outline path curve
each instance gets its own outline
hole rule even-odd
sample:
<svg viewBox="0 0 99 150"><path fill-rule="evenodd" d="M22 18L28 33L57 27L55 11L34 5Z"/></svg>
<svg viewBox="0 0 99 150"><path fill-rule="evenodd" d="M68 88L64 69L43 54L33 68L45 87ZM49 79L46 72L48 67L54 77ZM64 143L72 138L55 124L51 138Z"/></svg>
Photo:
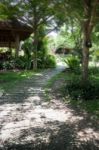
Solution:
<svg viewBox="0 0 99 150"><path fill-rule="evenodd" d="M47 82L47 81L65 68L60 66L55 69L48 69L41 73L37 73L36 75L31 78L26 80L21 83L14 89L11 92L4 95L0 98L0 150L56 150L76 150L76 149L80 150L84 149L85 150L93 150L92 148L94 147L94 149L98 150L99 146L97 141L99 136L98 132L92 130L90 124L88 129L85 129L81 128L80 130L81 125L78 125L84 120L83 116L80 115L75 113L74 110L68 107L58 100L53 98L50 102L46 101L45 91L44 86ZM90 139L92 140L91 144L90 143ZM86 142L84 144L84 141L88 141ZM90 144L91 146L89 147Z"/></svg>

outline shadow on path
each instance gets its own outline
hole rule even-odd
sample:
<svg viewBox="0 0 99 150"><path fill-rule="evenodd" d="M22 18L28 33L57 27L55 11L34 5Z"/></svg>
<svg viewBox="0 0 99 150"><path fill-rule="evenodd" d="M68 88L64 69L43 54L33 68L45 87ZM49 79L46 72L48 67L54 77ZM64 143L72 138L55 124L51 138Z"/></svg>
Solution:
<svg viewBox="0 0 99 150"><path fill-rule="evenodd" d="M44 86L46 83L50 78L58 73L64 69L60 67L60 68L52 70L48 70L36 75L36 76L30 79L26 80L19 85L9 93L5 93L0 99L0 150L98 150L99 148L99 134L97 126L97 124L93 125L91 121L87 116L87 114L83 114L68 105L66 105L54 96L50 102L46 101Z"/></svg>

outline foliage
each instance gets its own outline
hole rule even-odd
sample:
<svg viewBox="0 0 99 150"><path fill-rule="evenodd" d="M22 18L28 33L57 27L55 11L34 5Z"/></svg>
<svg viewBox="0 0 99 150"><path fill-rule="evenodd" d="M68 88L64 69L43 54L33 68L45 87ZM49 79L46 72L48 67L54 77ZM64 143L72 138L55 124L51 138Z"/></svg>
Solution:
<svg viewBox="0 0 99 150"><path fill-rule="evenodd" d="M80 71L80 61L79 60L76 56L71 55L67 56L64 60L64 61L68 66L70 70L76 73Z"/></svg>
<svg viewBox="0 0 99 150"><path fill-rule="evenodd" d="M5 61L0 62L0 70L4 70L2 69L7 70L20 69L31 69L32 61L31 59L27 59L27 57L25 56L19 56L19 57L15 59L13 57L11 60Z"/></svg>
<svg viewBox="0 0 99 150"><path fill-rule="evenodd" d="M46 55L45 56L46 51L45 53L46 50L41 50L43 51L38 51L37 53L38 57L37 62L38 68L44 68L45 59Z"/></svg>
<svg viewBox="0 0 99 150"><path fill-rule="evenodd" d="M21 5L21 0L13 1L15 0L0 0L0 19L14 19L18 18L23 15L23 11L24 10L20 9Z"/></svg>
<svg viewBox="0 0 99 150"><path fill-rule="evenodd" d="M14 65L15 67L14 62L15 61L11 60L9 61L4 61L2 64L2 69L8 70L13 69L14 69Z"/></svg>
<svg viewBox="0 0 99 150"><path fill-rule="evenodd" d="M47 43L48 45L48 38L46 37L42 37L45 36L44 30L42 30L43 28L44 27L40 28L40 31L41 35L38 40L37 50L38 48L37 55L37 67L40 68L51 68L56 66L55 57L51 55L48 54ZM32 64L33 57L34 55L32 38L30 38L26 40L23 45L22 48L24 51L25 63L23 63L23 69L25 64L25 66L28 66L24 68L28 69L32 68L31 64ZM21 65L21 63L19 60L19 64ZM27 65L26 63L27 61ZM18 61L17 62L18 64Z"/></svg>
<svg viewBox="0 0 99 150"><path fill-rule="evenodd" d="M74 74L72 75L70 80L66 83L65 92L66 90L66 95L70 96L68 97L74 100L94 100L99 99L99 81L97 77L97 74L99 74L99 70L98 72L96 71L94 75L94 77L91 71L93 70L89 71L91 72L89 81L86 83L86 85L82 83L80 79L81 77L78 75Z"/></svg>
<svg viewBox="0 0 99 150"><path fill-rule="evenodd" d="M22 48L25 54L26 55L28 56L26 57L30 57L30 56L33 50L33 42L32 37L28 37L30 38L26 39L22 45Z"/></svg>
<svg viewBox="0 0 99 150"><path fill-rule="evenodd" d="M5 61L0 62L0 70L10 70L17 69L21 70L23 69L27 70L32 69L33 62L32 61L32 56L28 58L25 54L24 56L20 56L17 58L16 59L12 58L11 60ZM45 55L43 54L47 52L39 51L38 52L38 61L37 59L38 64L38 68L52 68L56 67L56 60L54 56L52 55L46 54L48 55Z"/></svg>
<svg viewBox="0 0 99 150"><path fill-rule="evenodd" d="M67 24L63 23L65 24L61 27L60 28L59 32L58 33L58 37L57 35L56 41L57 47L61 47L59 46L63 45L63 47L74 48L74 47L78 47L78 45L81 49L81 33L82 35L81 30L81 26L80 25L76 20L73 24L73 26L71 22L70 22L67 27Z"/></svg>
<svg viewBox="0 0 99 150"><path fill-rule="evenodd" d="M78 57L80 64L82 64L82 57L83 59L82 52L82 48L76 47L75 47L71 53L73 55L76 57Z"/></svg>
<svg viewBox="0 0 99 150"><path fill-rule="evenodd" d="M66 0L62 1L51 0L43 0L39 1L33 0L23 0L25 1L20 0L14 1L16 0L1 0L0 3L0 18L13 19L19 19L29 24L33 29L34 37L33 35L34 43L34 50L35 48L34 54L35 56L33 61L35 68L37 65L37 59L36 54L35 52L40 49L44 49L40 47L42 47L42 40L45 35L53 29L61 29L59 28L63 25L66 27L60 32L60 37L64 35L64 39L60 40L61 38L59 40L58 42L65 45L74 47L75 46L80 45L79 49L80 47L81 49L81 44L84 39L83 38L82 34L86 33L88 40L90 40L93 27L92 25L95 21L94 25L95 25L98 11L97 6L97 2L99 2L95 0L86 2L85 0L79 0L81 1L73 0L75 1L69 0L71 1ZM41 36L43 32L41 32L45 30L44 36ZM86 68L83 68L84 72L89 72L84 70ZM82 29L83 29L87 30L86 31L85 33ZM30 60L31 63L31 58L29 58L28 61ZM98 30L95 30L97 33L98 34ZM89 41L85 41L84 43L88 42ZM44 30L42 28L43 25L44 29ZM95 28L98 29L98 26Z"/></svg>
<svg viewBox="0 0 99 150"><path fill-rule="evenodd" d="M99 68L95 66L96 67L90 67L89 70L89 75L92 76L97 77L99 74Z"/></svg>
<svg viewBox="0 0 99 150"><path fill-rule="evenodd" d="M47 55L46 57L45 64L45 68L52 68L56 67L56 63L55 56L51 55Z"/></svg>
<svg viewBox="0 0 99 150"><path fill-rule="evenodd" d="M33 56L33 44L32 37L31 37L26 40L24 42L22 46L22 48L24 52L24 61L25 69L31 69L32 68Z"/></svg>
<svg viewBox="0 0 99 150"><path fill-rule="evenodd" d="M82 111L90 113L93 118L97 119L98 118L99 120L99 99L95 100L97 99L90 100L92 99L88 100L85 100L85 101L79 98L79 100L71 98L71 96L69 95L67 95L66 90L66 84L72 80L72 79L76 78L75 80L77 81L77 79L80 81L80 77L76 75L72 74L66 70L67 71L62 72L59 74L58 74L50 79L49 81L48 79L48 82L45 88L47 97L49 97L49 100L53 99L52 98L49 93L50 89L55 89L56 92L56 87L57 83L59 85L57 89L58 96L58 98L60 94L61 100L62 100L67 104L73 108L79 108L80 111ZM94 77L97 83L98 82L99 84L99 72L96 74L95 72ZM56 95L54 91L53 93ZM92 67L91 69L93 69ZM59 84L60 83L62 84Z"/></svg>
<svg viewBox="0 0 99 150"><path fill-rule="evenodd" d="M26 58L23 56L21 56L15 59L15 67L18 69L25 69L26 63Z"/></svg>
<svg viewBox="0 0 99 150"><path fill-rule="evenodd" d="M38 68L52 68L56 67L56 61L55 56L47 54L45 55L43 54L47 52L44 52L44 50L41 51L39 51L38 54Z"/></svg>
<svg viewBox="0 0 99 150"><path fill-rule="evenodd" d="M32 63L33 65L32 60L31 56L30 58L27 58L27 56L23 55L25 56L19 56L19 57L15 59L15 68L20 69L26 69L27 70L32 69Z"/></svg>

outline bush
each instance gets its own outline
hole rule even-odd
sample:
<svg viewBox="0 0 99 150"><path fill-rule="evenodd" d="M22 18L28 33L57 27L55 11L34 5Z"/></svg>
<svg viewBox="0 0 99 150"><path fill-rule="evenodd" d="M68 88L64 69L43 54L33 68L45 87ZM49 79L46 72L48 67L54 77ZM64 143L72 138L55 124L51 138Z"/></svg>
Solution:
<svg viewBox="0 0 99 150"><path fill-rule="evenodd" d="M78 58L74 56L71 55L67 57L64 61L68 66L70 70L74 72L74 73L78 73L80 70L80 62Z"/></svg>
<svg viewBox="0 0 99 150"><path fill-rule="evenodd" d="M15 68L14 61L15 60L12 60L8 61L4 61L0 62L0 70L6 69L7 70L14 69Z"/></svg>
<svg viewBox="0 0 99 150"><path fill-rule="evenodd" d="M3 62L0 62L0 70L4 69L3 68Z"/></svg>
<svg viewBox="0 0 99 150"><path fill-rule="evenodd" d="M12 59L11 61L7 61L3 62L3 69L10 70L10 69L14 69L15 68L14 61Z"/></svg>
<svg viewBox="0 0 99 150"><path fill-rule="evenodd" d="M99 74L99 68L97 67L90 67L89 69L89 73L90 75L94 75Z"/></svg>
<svg viewBox="0 0 99 150"><path fill-rule="evenodd" d="M29 58L25 56L19 56L19 57L14 60L15 59L13 59L9 61L0 62L0 69L16 69L14 68L21 69L32 69L33 64L32 59L32 57ZM39 50L38 60L37 64L38 62L38 68L42 68L40 69L45 68L52 68L56 67L56 63L55 58L53 55L49 55L43 56L42 52L40 51Z"/></svg>
<svg viewBox="0 0 99 150"><path fill-rule="evenodd" d="M66 88L66 92L71 99L78 100L80 99L85 100L92 100L99 99L99 86L98 82L97 85L93 80L87 83L85 84L87 85L83 85L79 79L78 78L74 78L76 79L73 79L67 83Z"/></svg>
<svg viewBox="0 0 99 150"><path fill-rule="evenodd" d="M31 65L32 61L30 57L30 59L26 59L28 58L24 56L21 56L15 59L15 68L20 69L31 69Z"/></svg>
<svg viewBox="0 0 99 150"><path fill-rule="evenodd" d="M26 61L24 57L22 56L15 59L15 68L20 69L25 69L25 65Z"/></svg>
<svg viewBox="0 0 99 150"><path fill-rule="evenodd" d="M45 61L45 68L55 68L56 66L56 61L54 56L52 55L47 55Z"/></svg>
<svg viewBox="0 0 99 150"><path fill-rule="evenodd" d="M39 51L38 54L38 68L52 68L56 67L56 61L54 56L53 55L43 54L46 52L43 51Z"/></svg>

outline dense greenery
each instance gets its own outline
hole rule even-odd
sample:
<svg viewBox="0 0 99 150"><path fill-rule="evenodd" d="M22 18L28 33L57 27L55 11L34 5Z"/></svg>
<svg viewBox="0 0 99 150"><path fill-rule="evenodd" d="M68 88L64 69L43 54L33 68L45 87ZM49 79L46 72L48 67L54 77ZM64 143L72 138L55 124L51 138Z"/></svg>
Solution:
<svg viewBox="0 0 99 150"><path fill-rule="evenodd" d="M72 1L64 0L65 1L60 0L56 1L52 0L42 0L39 2L35 0L25 0L24 2L20 0L16 1L12 0L7 1L7 0L1 1L0 4L0 18L3 19L18 19L25 22L30 25L33 30L33 34L29 40L25 41L22 48L25 54L15 59L12 56L12 58L6 61L1 62L0 64L0 68L3 69L12 69L16 68L21 69L30 69L34 66L34 69L40 68L44 68L55 67L55 58L48 51L47 47L48 43L46 41L47 34L53 30L58 31L59 31L58 38L59 38L56 42L58 47L62 45L64 47L68 47L72 49L73 51L71 52L73 56L65 60L71 71L75 73L75 74L80 73L82 74L79 76L80 80L79 82L85 83L85 85L81 85L81 84L77 82L78 86L78 88L82 88L81 94L83 92L85 96L86 91L95 89L94 93L98 89L94 87L93 83L90 82L90 78L89 74L88 69L90 59L91 57L91 60L97 61L98 57L98 53L93 52L95 48L96 52L98 49L97 45L98 41L97 38L99 34L98 35L99 24L98 26L97 16L99 12L97 8L98 1L96 0L91 1L89 0L82 0L78 1L76 0ZM74 82L72 83L73 82L69 83L68 88L72 88L74 86L75 88ZM76 78L76 77L72 78L75 82ZM94 42L93 47L92 49L92 41Z"/></svg>
<svg viewBox="0 0 99 150"><path fill-rule="evenodd" d="M7 61L0 62L0 70L11 70L15 69L24 70L22 69L28 70L32 69L33 64L32 59L32 58L29 59L25 56L19 56L19 57L15 59L13 57L11 60ZM56 63L55 56L53 55L47 54L49 55L43 56L43 54L42 54L43 52L38 52L38 61L37 59L38 65L38 69L41 68L39 69L46 68L54 68L56 67Z"/></svg>
<svg viewBox="0 0 99 150"><path fill-rule="evenodd" d="M90 82L86 83L86 86L82 84L84 83L81 82L81 80L79 80L79 76L74 75L71 80L71 81L66 84L66 89L65 87L66 92L71 99L76 100L82 100L80 99L85 100L95 100L97 99L98 101L99 97L99 91L98 93L99 89L99 80L98 83L96 79L95 81L93 77Z"/></svg>
<svg viewBox="0 0 99 150"><path fill-rule="evenodd" d="M46 37L47 33L54 29L55 29L59 30L61 26L65 25L66 30L65 31L64 40L65 39L63 44L69 45L70 46L71 44L67 42L68 37L72 43L72 46L77 48L77 47L83 51L82 56L82 72L83 80L87 80L88 78L88 71L89 53L89 49L92 45L91 34L92 36L93 26L94 28L96 23L96 27L94 31L95 32L97 32L98 27L98 23L97 19L98 11L97 6L98 2L97 0L91 1L87 0L83 0L77 1L78 0L70 1L66 0L62 1L47 0L41 0L40 2L33 0L29 0L31 1L25 0L24 2L21 0L16 1L12 0L5 0L3 1L1 0L0 5L0 18L15 19L19 19L25 22L31 26L33 30L33 46L32 53L34 50L33 64L34 68L37 68L37 52L39 49L39 40L42 41L45 35ZM67 39L66 39L65 35L68 35ZM60 35L64 34L62 31ZM83 45L82 47L82 43L83 41Z"/></svg>
<svg viewBox="0 0 99 150"><path fill-rule="evenodd" d="M72 72L77 73L81 72L80 71L80 61L78 57L73 55L68 55L64 60L64 61Z"/></svg>

